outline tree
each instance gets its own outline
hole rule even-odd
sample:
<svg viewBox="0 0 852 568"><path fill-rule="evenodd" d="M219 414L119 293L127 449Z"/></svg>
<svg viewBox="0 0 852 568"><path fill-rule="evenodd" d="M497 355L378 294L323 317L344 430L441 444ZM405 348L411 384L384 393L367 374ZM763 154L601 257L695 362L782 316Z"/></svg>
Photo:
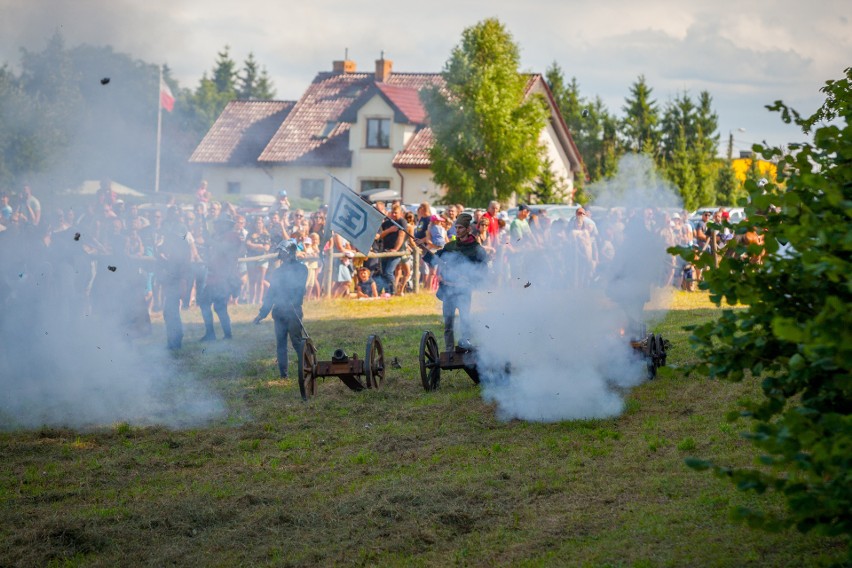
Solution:
<svg viewBox="0 0 852 568"><path fill-rule="evenodd" d="M666 105L660 127L661 149L659 160L661 168L670 173L669 179L678 186L685 205L690 208L715 203L715 170L714 165L718 142L717 124L719 119L712 109L712 98L707 91L702 91L697 106L687 92L678 95ZM691 169L688 186L683 173L683 166ZM686 155L679 149L681 145L685 146ZM677 165L673 163L676 159L681 161Z"/></svg>
<svg viewBox="0 0 852 568"><path fill-rule="evenodd" d="M30 112L35 120L27 125L19 121L20 132L28 142L18 154L18 158L28 155L19 165L18 177L45 170L47 164L51 164L60 159L64 151L71 143L84 115L84 101L79 89L79 73L73 64L62 35L57 30L48 41L46 48L40 52L32 52L21 48L21 71L19 84L25 96L32 98L32 103L23 105L24 112ZM29 172L23 171L25 162L35 169Z"/></svg>
<svg viewBox="0 0 852 568"><path fill-rule="evenodd" d="M734 169L732 160L733 146L733 136L730 134L727 149L727 158L723 163L719 164L716 172L715 183L715 188L716 202L721 205L733 205L737 204L739 198L745 196L742 186L737 177Z"/></svg>
<svg viewBox="0 0 852 568"><path fill-rule="evenodd" d="M561 203L566 202L569 198L567 181L562 177L557 175L553 170L553 162L549 158L545 157L542 164L542 168L538 177L530 188L526 201L530 203Z"/></svg>
<svg viewBox="0 0 852 568"><path fill-rule="evenodd" d="M718 116L712 108L712 97L708 91L701 91L699 95L699 99L695 114L694 122L696 126L696 133L700 132L703 136L699 144L705 155L711 158L717 155L720 136L718 130Z"/></svg>
<svg viewBox="0 0 852 568"><path fill-rule="evenodd" d="M667 103L664 109L662 119L660 124L661 158L663 164L669 163L673 160L673 156L680 139L682 138L686 147L692 148L696 137L695 112L695 106L687 92L676 96L674 100Z"/></svg>
<svg viewBox="0 0 852 568"><path fill-rule="evenodd" d="M652 89L647 85L644 75L640 75L637 80L630 88L630 94L626 100L623 109L625 116L622 125L622 132L626 146L630 151L646 153L656 157L659 146L659 134L658 130L659 114L655 100L651 99Z"/></svg>
<svg viewBox="0 0 852 568"><path fill-rule="evenodd" d="M692 210L702 205L697 191L697 184L692 162L693 154L687 147L685 128L680 126L676 137L671 143L673 148L665 171L669 180L679 187L685 208Z"/></svg>
<svg viewBox="0 0 852 568"><path fill-rule="evenodd" d="M275 91L265 68L260 68L251 51L245 60L242 71L237 80L238 85L237 92L240 99L246 99L267 100L275 98Z"/></svg>
<svg viewBox="0 0 852 568"><path fill-rule="evenodd" d="M848 285L852 266L852 226L849 222L849 206L852 196L852 68L846 68L844 79L826 82L824 104L812 117L804 118L779 101L767 108L780 112L785 123L795 122L806 134L814 129L812 142L793 146L789 155L778 148L755 147L760 155L779 159L778 179L785 185L745 183L752 201L746 208L747 218L735 228L737 234L752 237L732 240L717 270L710 269L713 260L704 255L697 263L704 268L705 286L716 304L743 305L744 309L725 309L718 320L694 327L692 343L701 361L693 370L737 382L752 377L760 380L762 398L742 403L742 411L734 414L749 418L752 427L748 437L760 454L758 467L731 467L701 460L688 460L690 467L711 470L736 484L739 490L756 492L775 491L786 499L787 509L779 515L750 507L737 510L737 515L754 526L772 530L795 525L798 531L845 537L847 562L852 562L852 468L852 291Z"/></svg>
<svg viewBox="0 0 852 568"><path fill-rule="evenodd" d="M539 136L546 123L547 111L546 103L538 96L525 98L525 87L528 77L519 73L519 51L510 34L497 19L488 19L463 31L461 43L455 47L442 72L446 87L425 89L422 96L430 117L435 140L430 152L434 180L447 187L446 201L461 202L474 206L485 206L491 199L506 200L514 193L523 191L535 180L541 171L542 157Z"/></svg>
<svg viewBox="0 0 852 568"><path fill-rule="evenodd" d="M741 196L741 185L732 166L731 160L726 160L717 171L715 182L715 188L716 202L720 205L736 205L738 200Z"/></svg>
<svg viewBox="0 0 852 568"><path fill-rule="evenodd" d="M617 120L608 111L599 96L592 103L580 96L580 89L576 78L572 77L571 81L566 85L561 69L555 61L546 71L545 76L558 108L562 114L583 160L590 181L594 182L602 178L613 174L617 169L617 160L621 153L617 141ZM575 195L575 201L580 196Z"/></svg>
<svg viewBox="0 0 852 568"><path fill-rule="evenodd" d="M237 98L236 80L237 80L236 64L231 58L229 52L230 47L226 45L222 51L218 52L216 61L211 74L204 73L194 93L185 99L185 104L192 109L190 122L205 132L210 128L221 113L227 103Z"/></svg>

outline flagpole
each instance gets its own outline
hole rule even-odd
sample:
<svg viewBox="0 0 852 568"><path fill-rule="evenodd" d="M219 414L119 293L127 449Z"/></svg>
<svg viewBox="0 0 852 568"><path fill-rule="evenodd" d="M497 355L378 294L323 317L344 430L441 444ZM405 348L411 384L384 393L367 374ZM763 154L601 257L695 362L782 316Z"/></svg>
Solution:
<svg viewBox="0 0 852 568"><path fill-rule="evenodd" d="M162 70L162 66L158 66L159 72L159 80L157 86L157 132L156 151L155 174L154 192L159 193L160 173L160 158L161 142L162 120L162 110L161 93L163 77Z"/></svg>

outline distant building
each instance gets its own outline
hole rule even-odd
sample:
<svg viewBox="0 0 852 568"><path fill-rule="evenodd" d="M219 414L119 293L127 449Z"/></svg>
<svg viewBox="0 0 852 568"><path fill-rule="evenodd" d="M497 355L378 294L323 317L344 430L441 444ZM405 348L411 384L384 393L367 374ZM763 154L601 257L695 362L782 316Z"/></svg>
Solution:
<svg viewBox="0 0 852 568"><path fill-rule="evenodd" d="M190 158L190 162L200 165L212 195L273 193L286 188L290 197L327 200L330 194L330 173L359 193L390 189L399 193L403 202L434 201L445 192L432 179L429 154L434 138L418 92L427 87L444 84L441 75L433 73L393 73L391 60L377 59L374 73L357 73L354 61L334 61L332 72L320 72L298 101L233 101L228 104ZM540 135L555 173L565 179L572 194L574 177L584 172L580 154L541 74L531 74L526 87L527 96L540 92L549 105L552 116Z"/></svg>

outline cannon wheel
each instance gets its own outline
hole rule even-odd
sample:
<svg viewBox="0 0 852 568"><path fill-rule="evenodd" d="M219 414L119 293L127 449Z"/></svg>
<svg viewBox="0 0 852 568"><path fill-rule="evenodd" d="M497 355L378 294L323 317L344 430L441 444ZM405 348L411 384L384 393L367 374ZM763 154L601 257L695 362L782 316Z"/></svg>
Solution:
<svg viewBox="0 0 852 568"><path fill-rule="evenodd" d="M659 366L659 357L660 347L658 343L657 336L653 334L648 335L647 362L649 373L652 379L656 377L657 369Z"/></svg>
<svg viewBox="0 0 852 568"><path fill-rule="evenodd" d="M430 331L425 331L421 338L419 355L421 378L422 384L425 390L432 391L437 389L440 381L440 355L435 337Z"/></svg>
<svg viewBox="0 0 852 568"><path fill-rule="evenodd" d="M367 341L365 358L366 370L366 380L368 388L378 389L384 381L385 375L385 369L383 349L380 339L377 335L370 335Z"/></svg>
<svg viewBox="0 0 852 568"><path fill-rule="evenodd" d="M657 339L659 354L659 366L666 366L667 356L667 343L662 336L663 335L658 334Z"/></svg>
<svg viewBox="0 0 852 568"><path fill-rule="evenodd" d="M316 378L317 352L312 340L309 338L305 340L302 358L302 375L306 396L310 398L316 395Z"/></svg>

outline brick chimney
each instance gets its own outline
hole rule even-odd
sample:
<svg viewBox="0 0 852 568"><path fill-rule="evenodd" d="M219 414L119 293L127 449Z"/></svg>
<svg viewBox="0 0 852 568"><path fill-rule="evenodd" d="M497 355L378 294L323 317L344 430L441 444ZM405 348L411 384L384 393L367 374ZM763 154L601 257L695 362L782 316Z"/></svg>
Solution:
<svg viewBox="0 0 852 568"><path fill-rule="evenodd" d="M347 60L339 60L333 61L333 73L356 73L356 64L354 61L346 59Z"/></svg>
<svg viewBox="0 0 852 568"><path fill-rule="evenodd" d="M384 82L390 77L392 70L392 61L384 58L383 51L380 59L376 60L375 65L375 80L378 82Z"/></svg>

